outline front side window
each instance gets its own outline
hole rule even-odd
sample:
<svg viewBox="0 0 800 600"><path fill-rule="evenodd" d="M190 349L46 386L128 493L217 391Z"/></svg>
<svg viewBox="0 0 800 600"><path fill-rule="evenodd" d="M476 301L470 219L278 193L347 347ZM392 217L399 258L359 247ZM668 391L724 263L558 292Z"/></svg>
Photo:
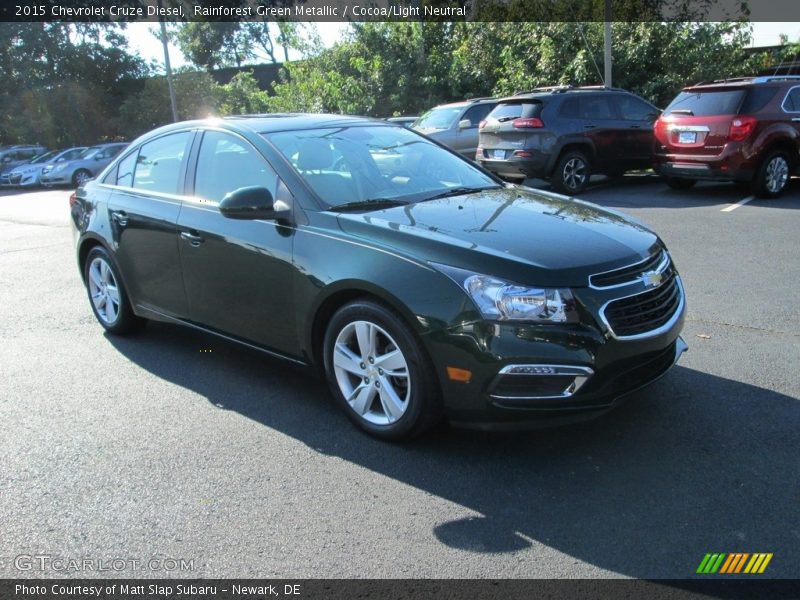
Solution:
<svg viewBox="0 0 800 600"><path fill-rule="evenodd" d="M614 97L619 109L620 114L623 120L644 121L652 120L657 115L657 111L653 107L641 100L632 96L626 95L618 95Z"/></svg>
<svg viewBox="0 0 800 600"><path fill-rule="evenodd" d="M191 132L181 132L163 136L142 145L139 150L134 168L132 187L138 190L171 194L179 194L179 180L182 162L191 138ZM121 164L117 181L124 175Z"/></svg>
<svg viewBox="0 0 800 600"><path fill-rule="evenodd" d="M405 203L425 200L457 188L482 189L499 186L494 180L467 161L440 147L413 131L389 126L367 125L280 132L265 135L289 161L298 173L328 207L377 200L394 200Z"/></svg>
<svg viewBox="0 0 800 600"><path fill-rule="evenodd" d="M200 148L195 179L195 196L210 201L219 203L228 193L241 188L258 186L267 188L275 196L277 175L258 152L242 139L223 132L213 131L205 131Z"/></svg>

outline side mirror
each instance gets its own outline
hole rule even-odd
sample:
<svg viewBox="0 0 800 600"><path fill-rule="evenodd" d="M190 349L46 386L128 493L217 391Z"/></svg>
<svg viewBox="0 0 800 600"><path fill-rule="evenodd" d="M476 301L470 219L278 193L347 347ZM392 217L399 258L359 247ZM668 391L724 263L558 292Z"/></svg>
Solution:
<svg viewBox="0 0 800 600"><path fill-rule="evenodd" d="M463 119L459 121L458 126L459 129L464 129L472 127L472 122L468 119Z"/></svg>
<svg viewBox="0 0 800 600"><path fill-rule="evenodd" d="M276 219L289 210L288 206L282 202L274 202L271 192L263 186L252 186L240 188L229 193L220 201L219 208L221 214L227 218L243 220L251 220L260 219L269 220Z"/></svg>

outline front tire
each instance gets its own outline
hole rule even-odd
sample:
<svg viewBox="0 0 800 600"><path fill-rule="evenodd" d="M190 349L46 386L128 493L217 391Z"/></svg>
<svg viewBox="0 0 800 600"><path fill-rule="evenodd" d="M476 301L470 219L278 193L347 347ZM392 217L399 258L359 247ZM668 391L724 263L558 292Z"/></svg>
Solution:
<svg viewBox="0 0 800 600"><path fill-rule="evenodd" d="M582 192L588 184L591 174L591 169L589 161L585 154L579 151L571 151L566 153L560 158L553 174L551 184L554 189L559 192L570 195Z"/></svg>
<svg viewBox="0 0 800 600"><path fill-rule="evenodd" d="M85 280L91 307L97 320L109 333L123 335L139 329L144 321L133 313L128 297L117 268L113 260L107 250L101 246L97 246L88 253L84 267Z"/></svg>
<svg viewBox="0 0 800 600"><path fill-rule="evenodd" d="M755 196L762 198L775 198L780 196L785 189L788 183L791 171L791 167L790 160L787 154L781 151L774 151L766 156L755 176L752 183L752 191Z"/></svg>
<svg viewBox="0 0 800 600"><path fill-rule="evenodd" d="M420 342L398 314L383 305L369 300L359 300L345 305L331 319L324 339L324 366L327 381L334 396L349 418L363 430L376 437L387 440L397 440L418 435L436 423L441 413L439 389L433 369Z"/></svg>

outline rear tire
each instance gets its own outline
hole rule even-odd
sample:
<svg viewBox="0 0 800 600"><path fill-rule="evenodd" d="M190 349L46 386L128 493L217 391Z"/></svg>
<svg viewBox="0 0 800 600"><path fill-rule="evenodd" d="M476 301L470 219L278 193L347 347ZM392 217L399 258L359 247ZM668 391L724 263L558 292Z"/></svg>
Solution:
<svg viewBox="0 0 800 600"><path fill-rule="evenodd" d="M551 180L552 187L558 192L570 195L579 193L585 189L591 176L591 169L589 161L585 154L580 151L571 151L564 154L559 160L553 173Z"/></svg>
<svg viewBox="0 0 800 600"><path fill-rule="evenodd" d="M397 440L418 435L436 423L442 414L439 388L432 365L419 341L399 315L383 305L370 300L359 300L347 304L334 314L327 329L324 342L324 365L326 377L332 393L349 418L359 427L375 437L386 440Z"/></svg>
<svg viewBox="0 0 800 600"><path fill-rule="evenodd" d="M666 177L665 181L668 186L673 189L678 190L688 189L694 186L698 182L695 180L676 177Z"/></svg>
<svg viewBox="0 0 800 600"><path fill-rule="evenodd" d="M777 198L782 194L788 183L792 169L789 157L784 151L773 151L767 155L758 170L753 180L751 190L754 195L760 198Z"/></svg>
<svg viewBox="0 0 800 600"><path fill-rule="evenodd" d="M84 265L84 276L91 307L97 320L109 333L123 335L139 329L145 321L133 313L122 279L114 262L107 250L101 246L97 246L89 252Z"/></svg>

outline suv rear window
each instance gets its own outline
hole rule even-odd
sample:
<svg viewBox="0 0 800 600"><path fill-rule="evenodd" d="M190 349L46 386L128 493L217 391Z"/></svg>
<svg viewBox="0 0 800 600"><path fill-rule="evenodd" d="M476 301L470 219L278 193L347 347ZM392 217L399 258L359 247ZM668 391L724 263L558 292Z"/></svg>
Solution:
<svg viewBox="0 0 800 600"><path fill-rule="evenodd" d="M684 91L680 93L666 109L664 114L684 114L690 116L703 116L736 114L745 94L745 89L736 89L734 90L722 90L695 92Z"/></svg>
<svg viewBox="0 0 800 600"><path fill-rule="evenodd" d="M504 102L496 106L493 111L489 114L489 118L502 122L518 118L525 118L538 117L542 109L542 103L539 101L526 101L524 102Z"/></svg>

